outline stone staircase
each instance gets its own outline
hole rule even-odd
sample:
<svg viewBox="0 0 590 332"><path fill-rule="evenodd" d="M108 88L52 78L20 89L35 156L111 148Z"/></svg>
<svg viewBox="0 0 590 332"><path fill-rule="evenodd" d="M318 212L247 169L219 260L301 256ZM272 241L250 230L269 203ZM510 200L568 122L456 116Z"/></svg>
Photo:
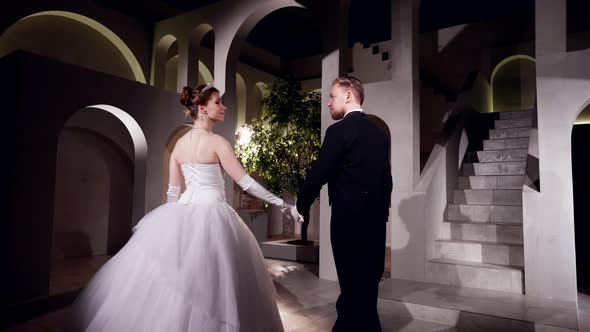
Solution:
<svg viewBox="0 0 590 332"><path fill-rule="evenodd" d="M477 162L463 162L452 201L447 207L445 219L442 225L440 237L435 244L435 258L427 263L427 281L443 284L484 289L523 294L525 290L524 279L524 261L522 215L522 186L524 185L529 136L532 124L532 110L500 113L500 120L495 120L495 128L489 131L489 139L484 141L483 150L472 153L464 159Z"/></svg>

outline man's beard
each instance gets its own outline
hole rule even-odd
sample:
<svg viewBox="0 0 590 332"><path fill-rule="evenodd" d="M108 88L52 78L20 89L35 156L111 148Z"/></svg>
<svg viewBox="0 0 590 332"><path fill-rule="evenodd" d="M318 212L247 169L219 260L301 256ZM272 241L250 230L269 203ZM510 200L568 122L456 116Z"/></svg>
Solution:
<svg viewBox="0 0 590 332"><path fill-rule="evenodd" d="M330 113L333 120L341 120L344 116L344 111L339 112L334 110L330 110Z"/></svg>

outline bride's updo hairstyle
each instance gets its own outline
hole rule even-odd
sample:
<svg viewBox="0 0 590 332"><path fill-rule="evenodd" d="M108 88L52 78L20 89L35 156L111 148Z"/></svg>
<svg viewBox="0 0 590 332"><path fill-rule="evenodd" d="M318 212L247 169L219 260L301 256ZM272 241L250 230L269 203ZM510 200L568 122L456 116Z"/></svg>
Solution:
<svg viewBox="0 0 590 332"><path fill-rule="evenodd" d="M198 116L198 105L206 105L211 98L213 93L220 92L216 88L209 84L202 84L194 88L188 87L184 87L180 99L180 103L186 107L186 114L191 116L192 120L196 120Z"/></svg>

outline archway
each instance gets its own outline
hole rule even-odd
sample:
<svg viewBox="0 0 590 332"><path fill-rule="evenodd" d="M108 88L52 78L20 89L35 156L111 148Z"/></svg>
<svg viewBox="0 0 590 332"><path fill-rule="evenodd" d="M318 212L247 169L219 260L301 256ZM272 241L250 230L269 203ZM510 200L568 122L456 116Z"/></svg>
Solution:
<svg viewBox="0 0 590 332"><path fill-rule="evenodd" d="M503 60L496 65L491 75L490 81L492 92L492 108L494 112L534 109L536 105L536 72L535 59L527 55L514 55Z"/></svg>
<svg viewBox="0 0 590 332"><path fill-rule="evenodd" d="M146 79L139 63L129 48L118 36L105 26L94 20L78 14L64 11L44 11L27 16L14 23L0 37L0 57L19 49L23 49L38 54L54 58L69 63L143 83L146 83ZM72 44L72 40L79 41Z"/></svg>
<svg viewBox="0 0 590 332"><path fill-rule="evenodd" d="M242 126L246 123L246 112L247 96L246 85L244 79L238 72L236 75L236 81L237 103L237 109L236 107L237 115L237 121L236 128L240 128Z"/></svg>
<svg viewBox="0 0 590 332"><path fill-rule="evenodd" d="M215 35L213 27L210 24L202 23L192 30L189 43L188 66L188 74L187 81L189 86L194 86L200 84L210 83L213 84L213 76L209 68L212 68L214 63L215 45Z"/></svg>
<svg viewBox="0 0 590 332"><path fill-rule="evenodd" d="M251 114L242 113L241 87L240 76L236 75L238 58L242 61L251 63L258 61L253 67L264 68L267 73L272 73L277 77L281 77L296 81L300 81L309 77L309 71L302 70L306 65L318 71L312 73L312 77L321 77L321 29L312 12L294 1L283 0L263 3L256 7L239 27L229 48L225 66L225 93L224 97L229 107L233 107L238 110L235 119L228 119L226 113L226 124L223 128L225 136L236 132L237 128L251 119ZM271 207L269 214L268 236L295 238L298 230L293 223L283 219L280 211ZM261 79L249 74L245 81L256 82ZM314 49L309 49L309 44L318 46ZM216 81L221 81L220 77L216 77ZM248 98L254 94L248 92ZM258 48L265 52L257 51Z"/></svg>
<svg viewBox="0 0 590 332"><path fill-rule="evenodd" d="M96 270L124 245L130 237L133 224L143 215L145 195L145 174L147 147L144 135L136 122L126 113L119 109L109 105L95 105L84 108L73 114L65 124L60 134L56 162L55 193L51 256L50 295L60 294L78 290L83 287ZM73 273L80 276L72 279Z"/></svg>
<svg viewBox="0 0 590 332"><path fill-rule="evenodd" d="M218 71L224 75L221 78L216 72L215 77L215 84L222 94L226 105L231 109L237 107L237 91L233 89L237 86L236 80L237 64L247 40L251 34L255 33L255 28L259 26L273 14L274 15L280 11L296 9L306 11L304 7L295 1L291 0L276 0L262 3L242 22L233 37L225 56L216 57L216 62L222 61L223 70ZM237 129L237 114L226 114L225 122L220 127L221 134L229 139L233 145L234 139L234 135ZM277 56L269 52L264 59L259 60L268 63L277 63ZM273 34L277 29L268 29L259 27L258 32ZM253 44L258 47L263 48L265 46ZM273 38L273 42L280 39ZM280 40L287 39L283 36ZM252 39L248 41L252 44Z"/></svg>
<svg viewBox="0 0 590 332"><path fill-rule="evenodd" d="M578 292L586 295L590 295L590 259L586 253L590 252L590 245L586 239L587 235L590 231L590 211L587 206L590 199L590 194L587 189L590 188L590 156L589 152L590 134L590 102L580 113L572 129L571 140L573 196L574 208L574 220L577 280Z"/></svg>
<svg viewBox="0 0 590 332"><path fill-rule="evenodd" d="M170 34L168 34L161 38L157 43L154 54L154 68L152 76L152 84L157 87L166 88L167 83L169 86L172 79L170 77L173 71L174 75L174 91L176 91L176 68L170 68L174 64L169 63L172 58L178 55L178 49L177 38ZM177 45L174 48L173 45Z"/></svg>
<svg viewBox="0 0 590 332"><path fill-rule="evenodd" d="M263 106L262 104L264 97L267 93L266 83L262 82L256 82L252 88L253 93L252 93L248 102L249 106L246 111L246 123L251 123L253 119L257 118L261 115Z"/></svg>
<svg viewBox="0 0 590 332"><path fill-rule="evenodd" d="M213 77L210 70L209 69L203 62L199 60L198 66L199 74L198 84L204 84L209 83L213 84Z"/></svg>

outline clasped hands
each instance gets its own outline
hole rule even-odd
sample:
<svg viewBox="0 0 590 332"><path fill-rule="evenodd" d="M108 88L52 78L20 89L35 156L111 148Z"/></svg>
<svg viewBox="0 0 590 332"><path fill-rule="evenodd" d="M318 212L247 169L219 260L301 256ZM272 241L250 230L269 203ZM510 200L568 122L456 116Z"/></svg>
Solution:
<svg viewBox="0 0 590 332"><path fill-rule="evenodd" d="M304 218L297 210L296 206L283 202L283 203L280 209L281 211L289 220L298 222L300 224L304 222Z"/></svg>

